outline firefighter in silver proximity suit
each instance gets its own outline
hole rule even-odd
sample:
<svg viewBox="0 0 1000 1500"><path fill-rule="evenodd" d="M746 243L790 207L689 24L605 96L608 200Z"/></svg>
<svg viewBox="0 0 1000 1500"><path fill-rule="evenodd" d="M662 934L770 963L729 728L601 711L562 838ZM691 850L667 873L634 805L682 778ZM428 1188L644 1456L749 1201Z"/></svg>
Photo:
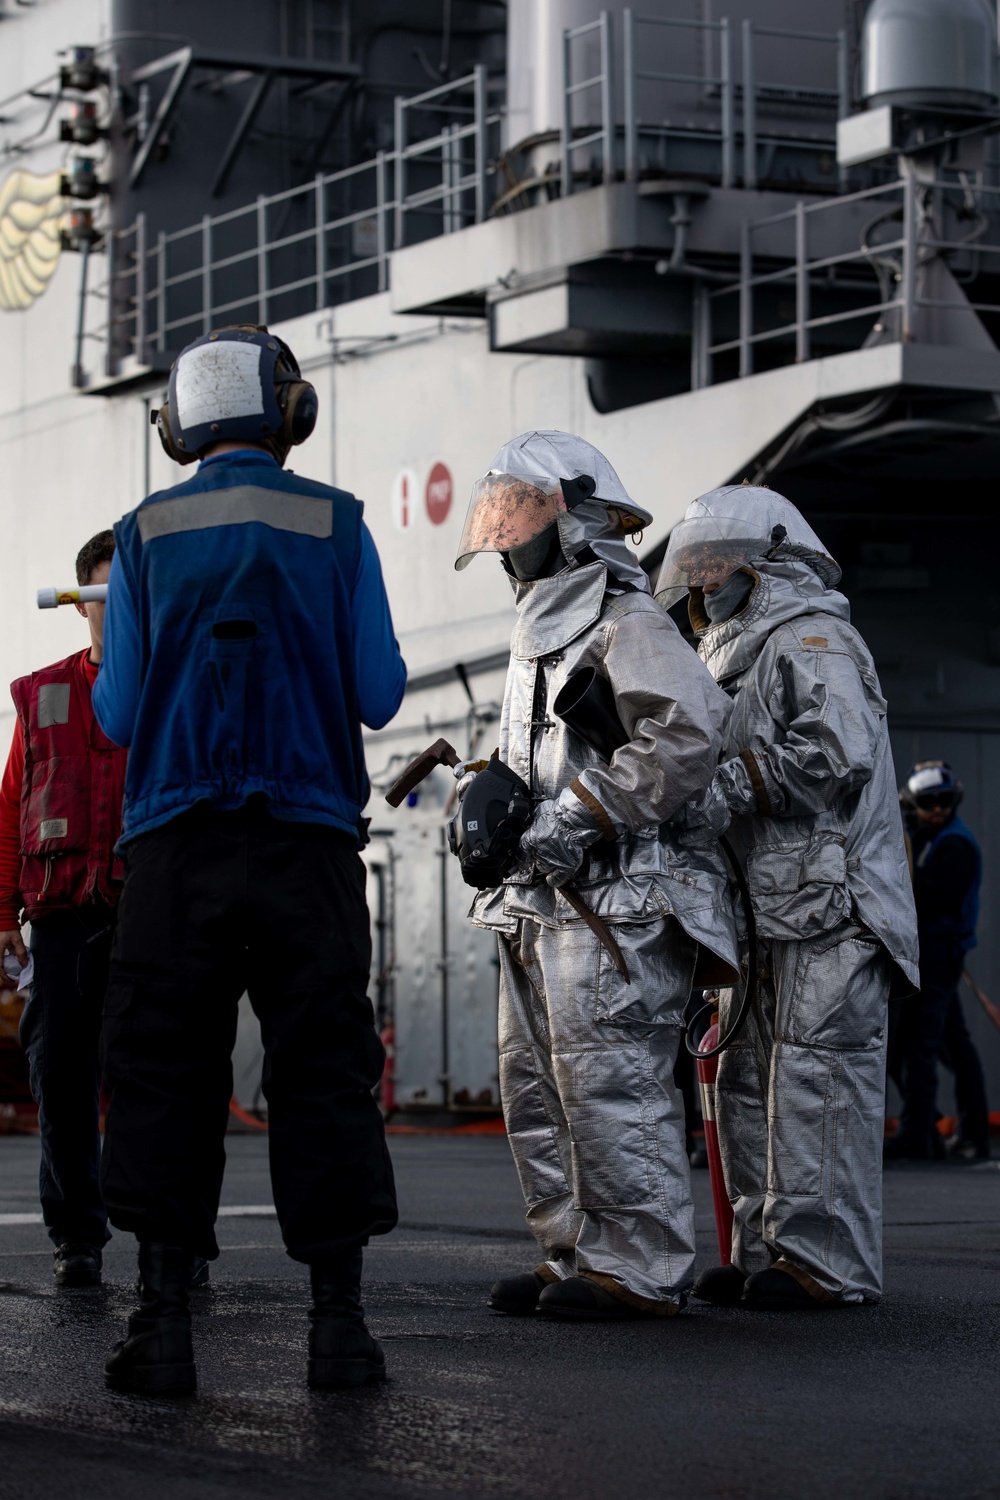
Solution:
<svg viewBox="0 0 1000 1500"><path fill-rule="evenodd" d="M517 609L498 754L531 788L535 817L522 841L520 862L502 886L477 896L472 920L500 935L500 1083L507 1127L532 1229L545 1256L537 1271L505 1278L494 1286L489 1305L497 1311L595 1319L666 1316L677 1312L693 1282L694 1227L681 1100L671 1078L691 986L712 981L712 969L736 978L738 947L724 868L716 848L682 849L663 827L685 800L704 792L719 758L729 702L650 594L645 575L630 555L625 535L652 519L628 495L608 461L584 440L561 432L530 432L505 445L474 491L456 567L483 551L500 552L514 588ZM629 742L606 762L553 714L553 702L569 676L591 666L610 682ZM618 973L608 950L561 893L569 884L617 937L631 980Z"/></svg>
<svg viewBox="0 0 1000 1500"><path fill-rule="evenodd" d="M723 759L707 796L685 813L684 840L696 844L727 831L745 863L760 942L760 981L756 1005L738 1041L721 1057L717 1089L718 1130L728 1190L735 1212L732 1266L703 1272L694 1293L711 1302L775 1308L814 1308L877 1300L881 1292L881 1184L887 1004L890 994L911 992L918 982L916 922L886 726L886 706L869 651L849 620L849 602L837 589L841 571L795 506L773 491L744 485L715 490L692 503L672 534L655 592L667 608L685 594L703 660L734 701ZM723 1004L723 1033L732 1011Z"/></svg>

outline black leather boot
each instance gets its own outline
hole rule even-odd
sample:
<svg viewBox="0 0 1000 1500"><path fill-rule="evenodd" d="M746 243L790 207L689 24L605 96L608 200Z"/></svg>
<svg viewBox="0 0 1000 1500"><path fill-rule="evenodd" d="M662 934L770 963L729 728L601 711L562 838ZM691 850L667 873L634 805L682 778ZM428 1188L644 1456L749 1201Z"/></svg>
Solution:
<svg viewBox="0 0 1000 1500"><path fill-rule="evenodd" d="M503 1277L492 1286L487 1305L491 1310L510 1315L525 1316L535 1313L540 1295L553 1278L550 1272L547 1278L537 1271Z"/></svg>
<svg viewBox="0 0 1000 1500"><path fill-rule="evenodd" d="M157 1395L189 1395L196 1391L196 1374L191 1337L191 1319L187 1302L195 1257L186 1249L154 1243L141 1243L139 1249L139 1306L129 1319L127 1338L117 1343L105 1363L106 1383L112 1388L135 1393Z"/></svg>
<svg viewBox="0 0 1000 1500"><path fill-rule="evenodd" d="M101 1285L102 1273L102 1250L98 1246L80 1242L65 1242L60 1244L54 1253L53 1275L58 1287L92 1287Z"/></svg>
<svg viewBox="0 0 1000 1500"><path fill-rule="evenodd" d="M356 1387L385 1379L385 1360L380 1346L367 1330L360 1296L363 1253L360 1249L338 1261L312 1265L310 1269L313 1304L310 1312L308 1383L313 1389Z"/></svg>
<svg viewBox="0 0 1000 1500"><path fill-rule="evenodd" d="M703 1271L695 1281L692 1291L692 1297L719 1306L736 1306L740 1305L747 1276L735 1266L730 1264L725 1266L716 1266Z"/></svg>

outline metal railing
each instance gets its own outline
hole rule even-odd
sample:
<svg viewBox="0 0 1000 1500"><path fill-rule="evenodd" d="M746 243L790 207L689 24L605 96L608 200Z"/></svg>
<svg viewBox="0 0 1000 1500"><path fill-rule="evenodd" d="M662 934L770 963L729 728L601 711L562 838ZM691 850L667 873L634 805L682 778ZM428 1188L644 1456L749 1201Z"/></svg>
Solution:
<svg viewBox="0 0 1000 1500"><path fill-rule="evenodd" d="M396 103L394 149L337 172L317 174L314 180L172 231L151 236L145 214L105 238L107 271L104 282L82 288L81 306L90 308L91 320L81 318L75 372L77 384L85 383L83 349L95 341L105 345L104 373L112 378L123 357L132 354L140 366L163 362L165 354L225 319L264 323L388 288L390 254L412 240L455 231L487 217L493 160L499 153L500 112L488 110L486 69L478 67L470 75ZM421 118L435 122L430 134L419 130Z"/></svg>
<svg viewBox="0 0 1000 1500"><path fill-rule="evenodd" d="M572 194L574 179L573 153L600 143L603 181L611 181L615 174L615 142L616 128L614 90L614 59L613 32L609 13L603 10L597 20L563 32L562 47L563 73L563 102L560 147L563 194ZM599 39L599 73L580 79L573 79L573 43L594 34ZM597 128L578 133L573 118L574 101L594 91L599 91L600 105L600 122Z"/></svg>
<svg viewBox="0 0 1000 1500"><path fill-rule="evenodd" d="M716 376L714 362L722 355L737 353L739 377L755 373L755 351L769 344L781 364L785 353L799 363L814 357L814 334L856 322L863 324L855 348L873 331L887 341L908 343L920 337L923 314L932 312L973 313L1000 316L1000 304L930 295L932 269L938 262L970 279L978 272L980 257L1000 257L1000 234L993 244L982 237L992 226L988 200L1000 211L1000 188L977 184L973 194L967 181L942 179L929 184L908 173L898 180L849 194L812 201L799 200L790 211L743 223L739 280L702 292L695 322L694 385L712 384ZM783 288L793 290L795 316L780 318L769 326L759 327L761 295ZM737 335L713 343L713 329L727 300L737 299ZM852 305L821 313L813 312L815 295L838 296ZM948 221L975 218L974 230L961 236L947 234ZM810 254L810 234L821 223L828 254ZM870 235L880 226L889 226L890 238L874 240ZM769 239L764 255L755 246L760 235ZM790 253L782 253L781 236L791 240Z"/></svg>
<svg viewBox="0 0 1000 1500"><path fill-rule="evenodd" d="M625 177L635 181L644 171L642 146L672 138L711 138L719 147L717 174L722 187L734 186L741 175L745 188L758 187L761 140L757 122L763 106L779 107L790 103L822 112L830 120L829 148L834 151L834 118L851 112L849 50L846 32L822 33L762 26L745 19L741 29L742 55L739 85L734 64L734 27L727 17L716 21L644 16L627 7L622 12L622 121L617 121L613 25L608 11L602 11L598 20L563 34L564 88L561 133L562 184L564 193L574 192L574 178L612 180L623 167ZM790 40L831 50L830 88L758 78L758 40ZM638 100L640 84L691 85L699 91L698 113L704 117L683 127L641 117ZM706 62L700 72L687 71L678 66L654 69L642 61L662 34L694 36ZM574 68L574 42L596 35L600 42L598 72L576 78ZM600 101L599 118L588 126L574 123L574 101L597 94ZM820 143L815 139L780 138L784 149L814 152ZM585 172L573 172L573 153L591 147L593 161Z"/></svg>
<svg viewBox="0 0 1000 1500"><path fill-rule="evenodd" d="M623 13L624 60L625 146L625 176L632 180L639 176L639 137L641 128L637 108L637 84L642 81L683 83L701 85L710 91L717 88L720 105L721 186L731 187L735 179L735 99L732 60L731 23L726 17L717 22L637 16L627 7ZM719 67L717 75L706 70L696 74L671 71L656 71L637 67L637 60L641 53L641 27L670 27L697 31L709 44L716 34L719 40Z"/></svg>
<svg viewBox="0 0 1000 1500"><path fill-rule="evenodd" d="M830 34L761 26L750 19L742 21L742 109L743 131L743 179L745 188L756 188L758 180L758 100L824 106L838 117L849 115L851 109L850 60L847 33L843 30ZM762 37L784 39L836 47L836 87L830 90L804 89L800 85L769 81L765 83L758 78L757 39Z"/></svg>
<svg viewBox="0 0 1000 1500"><path fill-rule="evenodd" d="M83 348L103 341L105 371L112 378L127 353L145 367L222 319L265 322L384 290L389 286L391 253L404 245L482 222L490 213L492 180L501 148L502 109L490 109L487 73L481 65L464 77L396 102L393 148L341 171L316 175L315 180L153 238L145 218L106 237L107 273L103 285L83 287L76 366L79 382L85 382ZM639 15L627 7L623 13L623 107L619 119L614 24L607 10L595 22L562 33L564 75L559 182L564 196L580 185L669 171L669 149L694 140L707 177L727 186L756 186L760 177L760 109L809 96L813 106L828 112L850 105L845 36L765 28L748 21L742 27L742 84L736 83L734 29L728 19L691 21ZM760 38L816 43L837 55L836 87L806 89L792 83L759 80L757 52ZM695 88L694 119L678 124L656 117L655 95L645 120L639 108L639 89L675 90L678 84ZM706 339L699 354L702 369L732 345ZM741 362L750 365L756 332L741 324ZM726 294L726 288L702 299L696 324L712 323L713 299ZM758 281L747 272L744 322ZM745 264L752 266L754 225L746 229ZM653 68L655 58L665 38L667 67ZM803 226L822 205L810 204L802 210ZM692 38L701 70L689 71ZM782 143L817 150L816 140ZM596 71L583 67L596 54Z"/></svg>

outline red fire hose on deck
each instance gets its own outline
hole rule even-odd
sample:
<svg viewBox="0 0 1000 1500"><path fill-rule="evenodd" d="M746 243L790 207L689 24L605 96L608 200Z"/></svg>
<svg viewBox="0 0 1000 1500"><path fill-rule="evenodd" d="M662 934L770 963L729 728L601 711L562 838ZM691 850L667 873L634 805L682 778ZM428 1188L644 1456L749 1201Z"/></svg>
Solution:
<svg viewBox="0 0 1000 1500"><path fill-rule="evenodd" d="M727 1193L723 1172L716 1119L716 1084L718 1065L718 1056L697 1056L696 1066L700 1092L705 1141L712 1191L714 1212L720 1255L720 1265L730 1265L734 1215ZM699 1045L699 1053L711 1053L719 1046L719 1028L717 1014Z"/></svg>

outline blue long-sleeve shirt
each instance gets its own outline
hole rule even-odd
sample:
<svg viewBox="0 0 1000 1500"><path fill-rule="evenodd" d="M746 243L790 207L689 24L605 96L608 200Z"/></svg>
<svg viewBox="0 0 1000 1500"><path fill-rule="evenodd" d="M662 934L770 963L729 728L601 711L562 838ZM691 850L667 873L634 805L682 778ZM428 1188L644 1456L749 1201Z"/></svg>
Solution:
<svg viewBox="0 0 1000 1500"><path fill-rule="evenodd" d="M359 725L380 728L394 715L402 699L407 674L394 635L377 553L354 497L285 472L265 453L247 449L204 461L192 480L152 496L116 526L117 550L112 564L104 631L104 657L94 692L95 714L110 739L131 747L122 842L164 822L201 800L233 808L258 792L268 795L274 815L298 821L316 821L356 832L368 792Z"/></svg>

